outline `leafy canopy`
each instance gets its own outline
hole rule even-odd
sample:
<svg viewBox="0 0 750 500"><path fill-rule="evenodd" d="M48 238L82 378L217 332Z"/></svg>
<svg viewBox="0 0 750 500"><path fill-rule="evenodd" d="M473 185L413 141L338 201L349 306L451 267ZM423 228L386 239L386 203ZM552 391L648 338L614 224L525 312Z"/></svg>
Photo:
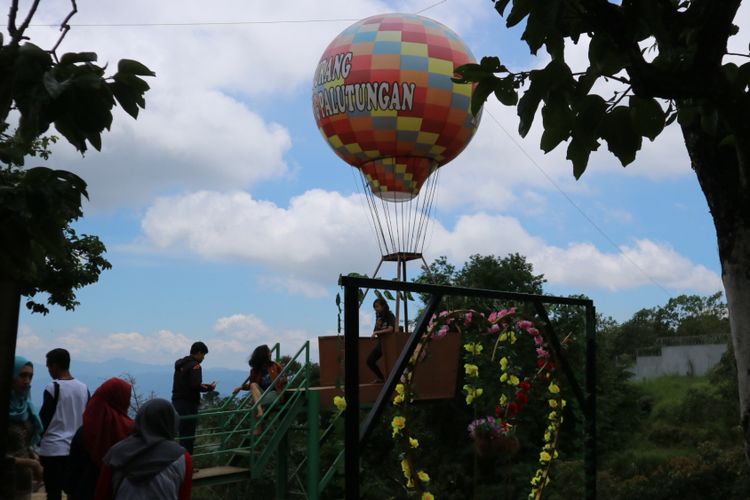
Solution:
<svg viewBox="0 0 750 500"><path fill-rule="evenodd" d="M750 84L750 64L723 63L727 39L739 30L732 22L740 0L717 2L710 0L626 0L619 4L598 0L495 0L495 8L510 28L526 21L522 37L533 55L544 47L552 59L544 68L523 72L512 72L496 57L484 57L479 64L467 64L456 69L458 83L476 83L471 110L476 114L492 93L504 105L517 106L520 136L527 135L540 107L544 132L539 146L546 153L567 141L567 159L572 162L575 177L579 178L587 167L590 155L603 141L624 167L633 161L645 138L652 141L675 119L683 126L697 124L724 147L737 147L734 130L741 128L750 105L747 89ZM566 42L579 43L582 36L590 37L586 71L574 73L565 60ZM608 97L593 91L603 88L603 83L620 85Z"/></svg>
<svg viewBox="0 0 750 500"><path fill-rule="evenodd" d="M45 136L52 127L82 154L91 146L100 151L102 131L110 129L113 119L112 110L118 104L134 119L145 106L144 94L150 87L142 77L155 76L151 70L137 60L121 59L114 74L106 76L106 67L97 64L97 55L92 52L67 53L58 58L55 50L69 28L67 21L76 11L74 2L73 11L62 24L63 34L53 50L45 50L30 42L24 33L35 13L40 0L34 0L24 21L17 27L18 1L12 0L9 12L7 44L0 34L0 242L0 281L14 283L22 295L33 297L39 293L48 293L47 303L71 309L77 305L75 289L97 281L102 270L112 266L103 258L105 247L97 237L77 234L70 224L82 216L81 199L88 196L85 182L74 173L42 167L23 168L28 157L49 158L49 146L57 140L57 136ZM30 299L26 306L35 312L49 312L45 305Z"/></svg>

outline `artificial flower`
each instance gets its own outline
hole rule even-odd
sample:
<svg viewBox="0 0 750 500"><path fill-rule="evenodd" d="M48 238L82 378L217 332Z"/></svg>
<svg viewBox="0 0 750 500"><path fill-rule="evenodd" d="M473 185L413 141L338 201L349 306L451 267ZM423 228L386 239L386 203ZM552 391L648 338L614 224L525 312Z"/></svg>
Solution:
<svg viewBox="0 0 750 500"><path fill-rule="evenodd" d="M429 492L424 492L421 497L421 500L434 500L434 498L435 498L433 494Z"/></svg>
<svg viewBox="0 0 750 500"><path fill-rule="evenodd" d="M558 386L553 382L549 385L548 389L550 393L556 394L560 392L559 386Z"/></svg>
<svg viewBox="0 0 750 500"><path fill-rule="evenodd" d="M473 364L467 364L469 363L465 364L464 363L465 372L467 376L474 377L478 377L478 366Z"/></svg>
<svg viewBox="0 0 750 500"><path fill-rule="evenodd" d="M415 438L409 437L409 443L411 448L415 448L419 447L419 441Z"/></svg>
<svg viewBox="0 0 750 500"><path fill-rule="evenodd" d="M340 396L335 396L333 400L333 402L336 408L340 411L344 411L346 408L346 401L344 397Z"/></svg>
<svg viewBox="0 0 750 500"><path fill-rule="evenodd" d="M422 471L418 471L417 475L419 479L422 483L426 483L430 481L430 477L426 472Z"/></svg>
<svg viewBox="0 0 750 500"><path fill-rule="evenodd" d="M405 426L406 421L405 417L401 416L395 416L391 423L393 431L392 433L393 437L399 434Z"/></svg>

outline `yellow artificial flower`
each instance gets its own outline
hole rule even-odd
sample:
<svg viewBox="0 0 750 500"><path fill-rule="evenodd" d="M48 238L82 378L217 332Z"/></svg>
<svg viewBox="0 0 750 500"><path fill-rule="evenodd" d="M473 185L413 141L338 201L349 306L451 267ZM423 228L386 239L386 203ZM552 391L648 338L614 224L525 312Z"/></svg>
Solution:
<svg viewBox="0 0 750 500"><path fill-rule="evenodd" d="M402 459L401 464L402 472L404 473L405 477L410 478L411 476L410 468L409 467L409 463L407 459Z"/></svg>
<svg viewBox="0 0 750 500"><path fill-rule="evenodd" d="M558 386L553 382L549 385L548 389L550 393L556 394L560 392L559 386Z"/></svg>
<svg viewBox="0 0 750 500"><path fill-rule="evenodd" d="M549 413L548 418L550 420L555 420L553 419L557 418L557 413L554 411L553 411Z"/></svg>
<svg viewBox="0 0 750 500"><path fill-rule="evenodd" d="M403 403L403 402L405 398L403 394L396 394L393 399L393 403L397 405Z"/></svg>
<svg viewBox="0 0 750 500"><path fill-rule="evenodd" d="M499 340L501 342L505 342L508 338L508 334L506 333L504 333L500 335Z"/></svg>
<svg viewBox="0 0 750 500"><path fill-rule="evenodd" d="M430 477L426 472L422 471L418 471L418 473L417 475L419 479L422 483L426 483L430 481Z"/></svg>
<svg viewBox="0 0 750 500"><path fill-rule="evenodd" d="M414 482L412 478L409 478L407 482L407 488L414 488L415 486Z"/></svg>
<svg viewBox="0 0 750 500"><path fill-rule="evenodd" d="M478 377L478 366L473 364L468 364L468 363L464 365L466 375L472 377Z"/></svg>
<svg viewBox="0 0 750 500"><path fill-rule="evenodd" d="M546 451L542 451L540 454L540 462L549 462L552 458L552 456Z"/></svg>
<svg viewBox="0 0 750 500"><path fill-rule="evenodd" d="M481 388L477 388L475 392L476 392L476 397L478 397L482 395L483 393L483 389Z"/></svg>
<svg viewBox="0 0 750 500"><path fill-rule="evenodd" d="M507 357L502 357L500 361L500 366L503 371L507 369L509 361L508 361Z"/></svg>
<svg viewBox="0 0 750 500"><path fill-rule="evenodd" d="M508 401L508 397L504 394L502 394L499 400L499 403L501 406L506 404Z"/></svg>
<svg viewBox="0 0 750 500"><path fill-rule="evenodd" d="M550 431L546 431L544 435L544 441L546 442L550 442L552 437Z"/></svg>
<svg viewBox="0 0 750 500"><path fill-rule="evenodd" d="M419 447L419 441L415 438L409 437L409 443L412 448L415 448Z"/></svg>
<svg viewBox="0 0 750 500"><path fill-rule="evenodd" d="M401 395L405 394L405 388L404 384L400 383L395 387L395 389L396 393Z"/></svg>
<svg viewBox="0 0 750 500"><path fill-rule="evenodd" d="M504 372L500 377L500 382L504 382L508 379L508 375L507 372Z"/></svg>
<svg viewBox="0 0 750 500"><path fill-rule="evenodd" d="M340 396L335 396L333 400L335 407L340 411L344 411L346 408L346 401L344 397Z"/></svg>
<svg viewBox="0 0 750 500"><path fill-rule="evenodd" d="M468 343L464 345L464 349L468 352L477 355L481 354L483 347L480 343Z"/></svg>
<svg viewBox="0 0 750 500"><path fill-rule="evenodd" d="M517 340L517 336L516 335L514 332L511 332L510 335L510 342L511 344L515 344Z"/></svg>
<svg viewBox="0 0 750 500"><path fill-rule="evenodd" d="M520 382L519 378L517 376L513 375L512 374L509 378L509 379L508 383L513 386L517 386Z"/></svg>
<svg viewBox="0 0 750 500"><path fill-rule="evenodd" d="M562 398L561 403L562 408L565 408L567 405L567 403L565 399L563 399Z"/></svg>
<svg viewBox="0 0 750 500"><path fill-rule="evenodd" d="M551 408L556 408L558 407L558 403L557 400L553 399L549 399L551 400L548 400L548 403Z"/></svg>
<svg viewBox="0 0 750 500"><path fill-rule="evenodd" d="M406 419L402 416L395 416L392 421L391 425L393 430L392 436L394 437L400 433L405 426Z"/></svg>
<svg viewBox="0 0 750 500"><path fill-rule="evenodd" d="M421 497L421 500L434 500L434 498L435 498L433 494L429 492L424 492Z"/></svg>

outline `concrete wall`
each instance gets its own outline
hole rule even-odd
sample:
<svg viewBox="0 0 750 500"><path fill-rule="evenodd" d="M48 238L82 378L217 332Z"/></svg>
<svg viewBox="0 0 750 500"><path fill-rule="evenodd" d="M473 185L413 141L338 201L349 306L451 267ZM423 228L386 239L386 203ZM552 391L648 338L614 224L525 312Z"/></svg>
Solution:
<svg viewBox="0 0 750 500"><path fill-rule="evenodd" d="M727 344L708 344L702 345L665 346L661 348L661 356L637 356L635 365L633 368L635 380L647 379L669 374L686 375L703 375L719 362L722 356L727 350Z"/></svg>

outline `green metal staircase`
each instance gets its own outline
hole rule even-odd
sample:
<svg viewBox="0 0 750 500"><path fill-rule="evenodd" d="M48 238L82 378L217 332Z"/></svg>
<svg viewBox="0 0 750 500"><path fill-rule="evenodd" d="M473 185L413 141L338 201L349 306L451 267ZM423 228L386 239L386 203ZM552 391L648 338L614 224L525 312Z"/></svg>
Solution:
<svg viewBox="0 0 750 500"><path fill-rule="evenodd" d="M343 458L343 447L325 472L321 474L320 450L322 443L334 436L335 423L342 413L336 414L325 429L321 430L320 405L320 393L310 387L310 347L308 341L295 353L266 392L273 390L277 380L286 378L287 382L282 394L272 403L264 407L263 416L257 417L258 405L254 403L250 394L239 398L234 395L225 399L220 407L199 412L194 456L194 463L201 469L193 476L194 488L256 480L263 476L271 465L275 465L275 495L277 499L296 498L319 499L323 491L341 465ZM291 432L302 432L306 435L305 452L295 463L290 448ZM280 357L280 347L277 343L271 350L278 362Z"/></svg>

